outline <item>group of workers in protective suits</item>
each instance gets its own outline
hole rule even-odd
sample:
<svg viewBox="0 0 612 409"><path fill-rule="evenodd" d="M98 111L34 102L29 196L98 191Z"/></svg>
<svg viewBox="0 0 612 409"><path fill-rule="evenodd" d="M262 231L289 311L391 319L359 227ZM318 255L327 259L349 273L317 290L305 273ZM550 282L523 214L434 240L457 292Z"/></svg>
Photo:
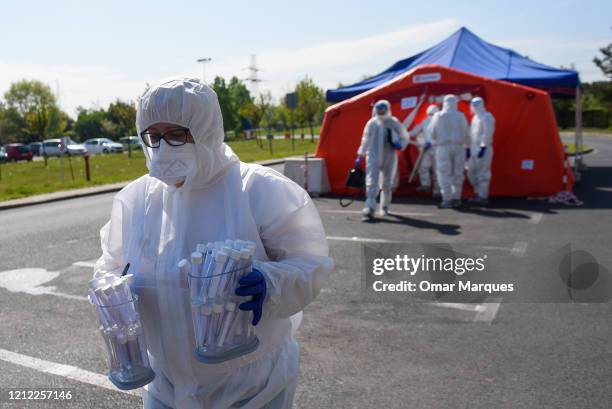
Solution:
<svg viewBox="0 0 612 409"><path fill-rule="evenodd" d="M397 160L396 151L401 151L411 142L419 145L421 149L420 156L417 162L420 185L417 190L422 192L431 191L434 196L441 196L440 208L460 207L462 203L462 189L466 164L468 178L474 189L475 196L470 200L474 203L483 205L488 202L489 188L493 150L492 144L495 127L495 120L491 113L486 110L483 99L479 96L472 99L470 105L473 116L470 125L463 113L457 109L458 99L456 95L445 95L441 111L435 104L427 106L427 118L407 132L426 97L422 96L416 106L402 123L392 115L389 101L383 100L374 103L372 118L366 123L354 166L361 167L364 156L366 163L366 200L363 212L364 219L374 217L377 197L380 190L380 207L377 215L388 214L393 189L397 184Z"/></svg>

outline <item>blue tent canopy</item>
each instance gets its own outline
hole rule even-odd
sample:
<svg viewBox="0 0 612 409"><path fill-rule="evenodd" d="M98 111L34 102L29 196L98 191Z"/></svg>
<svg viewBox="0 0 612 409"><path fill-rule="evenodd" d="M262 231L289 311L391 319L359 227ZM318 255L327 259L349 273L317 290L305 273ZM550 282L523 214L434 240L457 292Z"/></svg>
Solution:
<svg viewBox="0 0 612 409"><path fill-rule="evenodd" d="M463 26L448 38L434 46L420 53L399 61L383 72L356 84L332 90L327 90L326 99L330 102L338 102L359 94L384 83L401 74L420 65L431 64L436 64L458 69L485 77L507 81L543 89L553 93L572 93L580 83L578 72L571 70L559 69L536 62L509 49L494 45L485 41Z"/></svg>

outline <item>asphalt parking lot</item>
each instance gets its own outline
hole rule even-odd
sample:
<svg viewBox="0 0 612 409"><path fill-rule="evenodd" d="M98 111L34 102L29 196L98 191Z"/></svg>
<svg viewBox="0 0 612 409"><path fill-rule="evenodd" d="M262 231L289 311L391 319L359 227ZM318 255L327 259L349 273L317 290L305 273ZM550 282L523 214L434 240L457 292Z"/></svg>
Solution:
<svg viewBox="0 0 612 409"><path fill-rule="evenodd" d="M612 401L611 304L542 304L500 303L446 305L372 302L364 298L361 289L361 245L368 242L467 243L507 254L524 263L534 262L566 245L590 251L602 266L612 267L609 245L612 228L612 138L590 137L585 140L595 151L586 158L590 168L574 192L585 204L575 208L548 204L545 200L495 199L489 208L465 208L458 210L440 210L427 199L399 199L392 207L393 214L373 223L361 223L361 201L342 209L335 198L314 199L323 221L336 267L318 299L307 307L298 336L301 343L301 379L296 398L296 408L609 408ZM3 388L75 388L74 402L49 404L39 402L12 404L0 401L0 407L140 407L139 394L116 391L105 379L106 366L102 341L94 325L94 315L83 294L92 272L92 261L100 255L98 231L109 216L112 193L0 212L0 382Z"/></svg>

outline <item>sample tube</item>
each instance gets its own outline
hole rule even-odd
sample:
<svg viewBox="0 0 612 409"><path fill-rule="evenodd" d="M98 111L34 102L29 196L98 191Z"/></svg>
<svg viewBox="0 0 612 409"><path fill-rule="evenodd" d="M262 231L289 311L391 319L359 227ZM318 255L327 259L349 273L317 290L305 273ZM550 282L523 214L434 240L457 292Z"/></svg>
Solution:
<svg viewBox="0 0 612 409"><path fill-rule="evenodd" d="M224 303L215 303L212 307L212 317L209 324L209 335L208 340L210 345L215 345L219 334L219 330L220 324L222 320L222 314L224 310Z"/></svg>
<svg viewBox="0 0 612 409"><path fill-rule="evenodd" d="M221 330L217 342L217 347L222 347L225 343L227 339L228 335L230 331L231 325L233 323L235 312L236 307L236 303L232 302L225 303L225 309L226 311L223 317L221 325Z"/></svg>
<svg viewBox="0 0 612 409"><path fill-rule="evenodd" d="M219 294L219 285L221 280L221 276L225 268L225 264L227 260L228 254L222 250L218 250L215 255L214 264L214 269L212 272L210 280L210 286L208 290L208 298L216 298Z"/></svg>
<svg viewBox="0 0 612 409"><path fill-rule="evenodd" d="M197 347L203 347L209 343L210 329L211 317L213 310L210 305L204 305L200 307L200 316L196 318L201 320L198 326L196 337Z"/></svg>
<svg viewBox="0 0 612 409"><path fill-rule="evenodd" d="M194 276L200 276L201 274L201 267L203 256L201 252L196 251L191 254L191 275Z"/></svg>

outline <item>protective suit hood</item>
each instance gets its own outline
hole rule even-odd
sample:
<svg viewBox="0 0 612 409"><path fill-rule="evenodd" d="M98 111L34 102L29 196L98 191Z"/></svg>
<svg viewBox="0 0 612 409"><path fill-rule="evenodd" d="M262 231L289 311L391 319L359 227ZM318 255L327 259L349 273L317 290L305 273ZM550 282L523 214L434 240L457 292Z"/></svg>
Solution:
<svg viewBox="0 0 612 409"><path fill-rule="evenodd" d="M442 111L444 112L457 111L457 98L455 95L449 94L444 97Z"/></svg>
<svg viewBox="0 0 612 409"><path fill-rule="evenodd" d="M197 159L197 171L187 177L181 189L187 190L205 187L210 184L226 171L233 164L239 160L229 146L224 143L223 121L216 93L209 87L198 79L184 78L168 81L146 90L139 99L137 108L136 125L138 134L155 124L160 122L175 124L189 129L194 140ZM149 169L154 149L144 146L146 161Z"/></svg>
<svg viewBox="0 0 612 409"><path fill-rule="evenodd" d="M431 105L427 108L426 113L427 115L431 117L432 116L436 113L439 112L439 109L437 105Z"/></svg>
<svg viewBox="0 0 612 409"><path fill-rule="evenodd" d="M476 97L471 100L471 104L470 105L473 113L479 116L482 116L487 112L485 106L484 101L481 97Z"/></svg>

